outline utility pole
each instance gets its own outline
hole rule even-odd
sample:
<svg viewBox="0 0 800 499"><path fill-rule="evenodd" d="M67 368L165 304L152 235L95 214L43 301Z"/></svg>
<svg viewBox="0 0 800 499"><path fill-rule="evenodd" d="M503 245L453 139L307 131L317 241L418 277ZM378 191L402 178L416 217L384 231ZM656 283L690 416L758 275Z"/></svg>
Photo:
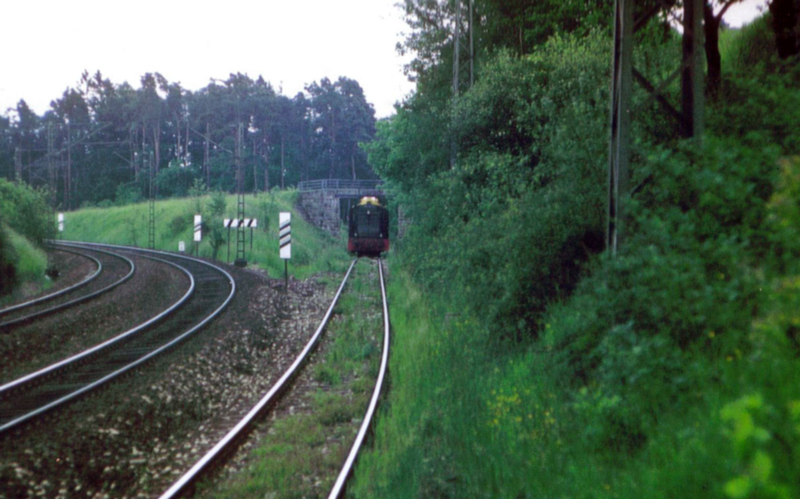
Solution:
<svg viewBox="0 0 800 499"><path fill-rule="evenodd" d="M453 74L452 91L453 95L452 104L452 119L455 120L455 112L462 84L461 79L465 77L461 71L461 65L466 62L469 71L467 84L470 88L474 82L474 53L473 30L473 0L468 0L468 21L465 29L462 19L462 0L455 0L455 29L453 39ZM451 139L451 167L455 167L458 150L458 137L454 134ZM468 42L468 46L464 47L466 53L462 55L462 39L466 36Z"/></svg>
<svg viewBox="0 0 800 499"><path fill-rule="evenodd" d="M629 189L629 156L632 80L633 26L633 0L616 0L615 7L613 69L611 91L611 104L610 143L608 177L608 193L606 245L611 254L615 255L622 238L625 215L624 205Z"/></svg>
<svg viewBox="0 0 800 499"><path fill-rule="evenodd" d="M280 152L281 156L281 190L285 190L285 174L284 151L284 134L282 129L281 134L281 148Z"/></svg>
<svg viewBox="0 0 800 499"><path fill-rule="evenodd" d="M54 135L52 123L47 123L47 160L48 182L50 205L52 212L54 226L56 222L57 187L54 160Z"/></svg>
<svg viewBox="0 0 800 499"><path fill-rule="evenodd" d="M703 11L706 0L684 0L684 19L682 43L683 57L682 88L682 120L685 137L694 137L700 143L704 128L703 118L704 112L704 102L703 53Z"/></svg>
<svg viewBox="0 0 800 499"><path fill-rule="evenodd" d="M241 161L241 151L243 136L243 125L240 121L237 128L235 156L236 172L237 196L237 218L239 222L237 228L237 235L236 258L233 264L239 267L245 267L247 263L245 252L245 240L246 236L245 229L243 222L245 217L244 179L244 177Z"/></svg>
<svg viewBox="0 0 800 499"><path fill-rule="evenodd" d="M149 249L155 249L155 203L156 193L154 160L152 150L148 156L149 186L149 209L148 232L148 245ZM143 154L143 162L144 160L145 154Z"/></svg>
<svg viewBox="0 0 800 499"><path fill-rule="evenodd" d="M67 120L67 161L66 165L65 188L65 203L67 211L71 209L72 199L72 184L71 169L72 165L71 158L71 129L70 122Z"/></svg>
<svg viewBox="0 0 800 499"><path fill-rule="evenodd" d="M614 256L623 244L628 216L625 206L630 193L630 136L631 122L636 113L632 106L633 80L643 87L651 96L638 106L643 108L655 99L666 112L675 118L682 135L687 138L693 138L699 145L703 131L704 100L703 49L703 32L702 27L704 0L683 0L683 35L682 47L683 57L682 65L658 86L652 84L633 67L634 33L669 5L658 4L634 22L633 16L634 0L615 0L615 7L613 68L611 86L610 140L608 172L608 193L606 239L606 248ZM681 76L681 111L676 110L669 102L664 93L669 84Z"/></svg>
<svg viewBox="0 0 800 499"><path fill-rule="evenodd" d="M258 164L257 157L257 144L255 136L253 139L252 153L251 155L253 167L254 191L254 197L258 197L258 180L257 169L258 171L257 164Z"/></svg>
<svg viewBox="0 0 800 499"><path fill-rule="evenodd" d="M206 122L206 132L204 138L204 161L203 166L205 173L206 188L211 189L210 182L210 169L209 165L210 151L209 152L210 146L210 126L208 122Z"/></svg>

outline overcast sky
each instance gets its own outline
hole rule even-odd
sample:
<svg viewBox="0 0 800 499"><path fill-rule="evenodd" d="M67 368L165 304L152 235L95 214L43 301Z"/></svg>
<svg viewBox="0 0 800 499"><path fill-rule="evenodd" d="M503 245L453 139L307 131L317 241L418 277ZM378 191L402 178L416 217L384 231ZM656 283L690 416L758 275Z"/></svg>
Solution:
<svg viewBox="0 0 800 499"><path fill-rule="evenodd" d="M0 113L13 106L22 98L39 114L48 109L50 101L61 96L65 89L76 85L84 69L93 74L97 70L116 84L127 81L136 88L140 87L139 79L145 72L159 72L172 82L177 81L191 91L205 87L211 78L226 79L230 73L243 72L255 79L260 75L291 98L306 85L326 77L335 80L342 76L357 80L380 117L392 114L394 102L400 100L414 88L402 73L403 62L394 48L405 26L395 0L228 0L221 2L174 0L139 0L132 2L100 0L2 0L0 7L2 51L0 86Z"/></svg>
<svg viewBox="0 0 800 499"><path fill-rule="evenodd" d="M48 109L50 101L61 96L66 87L75 87L85 69L92 74L99 70L116 85L126 81L138 89L140 77L147 72L159 72L171 82L180 82L184 88L194 91L206 86L211 78L226 79L230 73L243 72L255 79L260 75L291 98L305 86L324 77L334 80L341 76L358 80L379 118L393 114L393 103L403 99L413 88L401 71L404 61L396 53L395 46L406 28L395 0L229 0L213 3L201 0L139 0L132 2L101 0L0 0L2 61L0 65L0 115L23 98L40 115ZM724 19L736 27L757 15L757 7L765 0L745 0L743 5L732 8Z"/></svg>

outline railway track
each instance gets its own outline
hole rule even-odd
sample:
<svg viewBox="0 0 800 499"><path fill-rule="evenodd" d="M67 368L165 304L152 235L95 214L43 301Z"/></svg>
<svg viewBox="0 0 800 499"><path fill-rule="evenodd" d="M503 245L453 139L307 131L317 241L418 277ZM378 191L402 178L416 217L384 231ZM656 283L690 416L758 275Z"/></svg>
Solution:
<svg viewBox="0 0 800 499"><path fill-rule="evenodd" d="M311 353L316 347L349 278L358 260L353 260L345 275L320 324L315 332L287 370L269 390L222 438L167 490L161 495L159 499L173 499L190 495L194 490L195 485L208 476L231 455L258 421L272 408L280 396L303 367ZM329 495L330 499L341 497L346 488L347 480L351 473L361 446L370 426L380 396L388 365L390 334L389 320L382 261L378 260L381 292L384 330L383 348L380 369L367 411L355 440Z"/></svg>
<svg viewBox="0 0 800 499"><path fill-rule="evenodd" d="M58 243L69 248L109 253L136 253L178 268L189 276L191 283L189 291L166 311L140 325L90 349L23 377L0 386L0 436L126 373L187 338L217 316L229 303L235 292L235 281L225 270L201 260L163 252L114 246L83 243Z"/></svg>
<svg viewBox="0 0 800 499"><path fill-rule="evenodd" d="M11 306L0 310L0 334L7 334L17 327L28 324L38 319L88 301L112 290L130 279L136 271L136 266L132 260L120 254L98 248L79 247L57 244L58 250L82 256L93 261L97 268L94 272L78 283L63 289L26 302Z"/></svg>

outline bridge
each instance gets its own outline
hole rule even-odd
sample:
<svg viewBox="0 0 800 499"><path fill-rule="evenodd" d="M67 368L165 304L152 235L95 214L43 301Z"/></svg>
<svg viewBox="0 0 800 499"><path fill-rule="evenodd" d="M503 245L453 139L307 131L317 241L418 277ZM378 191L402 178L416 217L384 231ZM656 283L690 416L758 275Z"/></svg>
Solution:
<svg viewBox="0 0 800 499"><path fill-rule="evenodd" d="M346 223L350 207L357 203L362 196L377 196L385 206L387 196L382 187L382 180L358 180L323 179L319 180L302 181L298 183L299 196L298 203L300 209L308 221L334 236L338 236L342 223Z"/></svg>

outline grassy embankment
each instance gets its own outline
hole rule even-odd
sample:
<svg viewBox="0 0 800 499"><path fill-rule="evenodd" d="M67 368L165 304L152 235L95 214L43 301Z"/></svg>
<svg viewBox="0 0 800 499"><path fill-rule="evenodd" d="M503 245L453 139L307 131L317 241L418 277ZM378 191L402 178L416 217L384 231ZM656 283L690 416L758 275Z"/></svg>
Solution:
<svg viewBox="0 0 800 499"><path fill-rule="evenodd" d="M9 227L4 227L9 247L9 252L14 256L10 258L14 264L18 281L26 285L31 288L44 289L50 287L50 282L45 276L45 271L47 267L47 257L44 251L29 240Z"/></svg>
<svg viewBox="0 0 800 499"><path fill-rule="evenodd" d="M88 208L66 214L65 231L58 236L62 239L148 247L148 202L124 206L104 208ZM230 235L230 264L236 256L236 229L221 229L223 218L236 218L236 196L226 195L222 212L213 216L209 215L213 195L172 199L158 201L155 210L156 228L155 247L160 250L177 251L180 241L185 241L187 254L196 254L193 239L193 216L201 213L205 223L218 225L217 229L226 241ZM246 257L249 265L267 270L270 276L278 278L284 275L284 263L278 256L278 214L282 211L293 212L296 190L245 197L248 217L257 218L259 227L253 230L252 252L251 250L250 229L246 230ZM302 279L320 272L333 271L340 272L346 265L345 243L323 233L309 224L297 213L292 214L292 257L289 263L289 275ZM203 241L199 245L199 255L209 258L214 255L209 239L210 232L205 232ZM228 260L228 244L222 243L216 255L219 261Z"/></svg>

